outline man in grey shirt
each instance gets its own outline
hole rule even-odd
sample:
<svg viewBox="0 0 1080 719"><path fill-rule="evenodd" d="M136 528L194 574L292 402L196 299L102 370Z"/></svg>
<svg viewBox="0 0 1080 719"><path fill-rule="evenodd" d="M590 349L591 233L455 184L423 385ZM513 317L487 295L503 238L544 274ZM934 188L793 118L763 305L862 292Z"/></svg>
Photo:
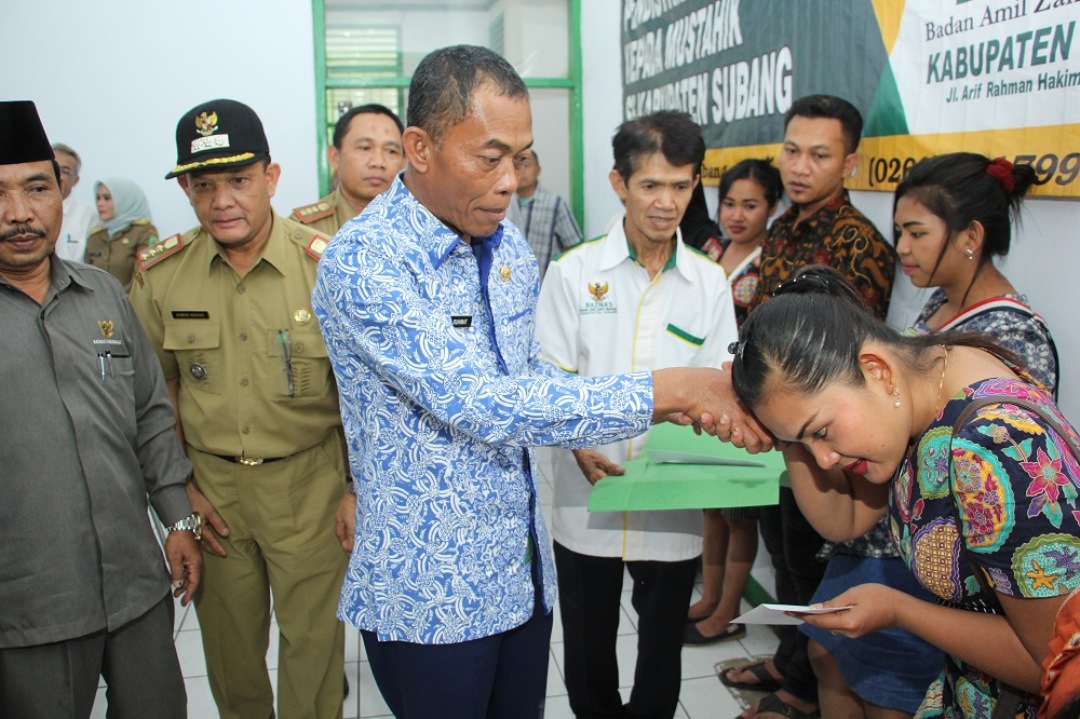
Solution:
<svg viewBox="0 0 1080 719"><path fill-rule="evenodd" d="M507 211L507 218L517 226L525 236L537 260L541 282L544 278L548 265L558 254L582 242L582 234L568 204L556 193L548 190L539 184L540 168L539 159L534 149L528 148L515 156L513 162L518 185Z"/></svg>
<svg viewBox="0 0 1080 719"><path fill-rule="evenodd" d="M63 216L58 166L32 101L0 102L0 331L5 347L0 354L0 473L4 494L0 515L4 538L0 546L0 716L24 719L90 716L100 677L106 679L110 717L186 717L186 695L172 639L174 603L168 588L186 604L198 588L202 561L197 542L201 521L192 511L183 485L192 471L174 433L175 418L159 363L118 282L104 271L58 259L54 252ZM148 500L169 531L164 544L167 568L147 516Z"/></svg>

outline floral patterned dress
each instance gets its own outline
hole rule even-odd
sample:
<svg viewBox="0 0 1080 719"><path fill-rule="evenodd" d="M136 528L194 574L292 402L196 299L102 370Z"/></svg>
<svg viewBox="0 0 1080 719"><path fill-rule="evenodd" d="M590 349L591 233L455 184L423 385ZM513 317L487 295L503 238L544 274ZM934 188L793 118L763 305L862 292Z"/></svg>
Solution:
<svg viewBox="0 0 1080 719"><path fill-rule="evenodd" d="M1024 359L1024 369L1045 387L1055 393L1059 370L1054 340L1042 319L1029 310L1025 312L1001 307L1002 300L1010 300L1026 308L1028 304L1026 296L1022 294L1006 294L991 298L969 308L943 325L938 331L949 329L984 333ZM939 287L931 296L914 323L914 328L921 333L932 333L926 323L947 300L946 294Z"/></svg>
<svg viewBox="0 0 1080 719"><path fill-rule="evenodd" d="M1017 379L988 379L969 387L952 398L910 450L890 488L890 529L902 557L922 585L946 604L971 608L983 601L983 591L959 542L963 540L998 592L1020 598L1042 598L1063 595L1080 586L1080 507L1077 503L1080 469L1066 442L1038 415L1005 401L980 408L953 437L953 425L968 403L986 395L1023 397L1057 418L1076 438L1076 434L1045 391ZM995 679L952 657L947 657L945 670L931 688L915 717L942 717L946 719L990 719L1001 688ZM1035 719L1038 699L1030 696L1021 717ZM951 478L947 475L950 446L953 460ZM957 512L961 518L963 531L957 531Z"/></svg>
<svg viewBox="0 0 1080 719"><path fill-rule="evenodd" d="M759 246L743 259L727 278L731 288L737 326L741 326L748 316L756 296L759 280L761 261L762 248ZM702 249L713 261L720 263L724 253L731 244L730 238L722 237L718 239L712 237L706 242Z"/></svg>

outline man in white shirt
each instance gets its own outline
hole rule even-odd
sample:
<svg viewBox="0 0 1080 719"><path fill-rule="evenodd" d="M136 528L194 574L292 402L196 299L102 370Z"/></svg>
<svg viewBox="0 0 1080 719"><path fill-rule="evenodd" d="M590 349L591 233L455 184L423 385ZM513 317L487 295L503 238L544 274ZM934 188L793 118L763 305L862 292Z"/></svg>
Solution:
<svg viewBox="0 0 1080 719"><path fill-rule="evenodd" d="M60 181L63 200L63 220L59 238L55 247L56 254L64 260L83 262L86 242L92 228L98 224L97 214L93 208L71 196L72 191L79 181L81 168L81 159L74 149L63 143L56 143L52 146L60 171Z"/></svg>
<svg viewBox="0 0 1080 719"><path fill-rule="evenodd" d="M537 333L543 356L564 369L587 377L683 366L719 367L737 334L733 302L722 267L683 243L679 226L697 184L705 147L700 129L686 113L663 111L623 123L613 139L615 164L609 178L626 211L607 235L571 248L549 266L537 306ZM682 638L701 545L703 518L701 510L588 513L586 507L593 483L606 475L623 473L619 464L640 454L644 436L588 450L556 450L554 465L555 491L552 526L564 636L566 681L571 708L577 717L648 717L670 719L676 710L680 688ZM633 605L638 613L638 657L630 699L624 708L620 695L616 647L624 571L633 577Z"/></svg>

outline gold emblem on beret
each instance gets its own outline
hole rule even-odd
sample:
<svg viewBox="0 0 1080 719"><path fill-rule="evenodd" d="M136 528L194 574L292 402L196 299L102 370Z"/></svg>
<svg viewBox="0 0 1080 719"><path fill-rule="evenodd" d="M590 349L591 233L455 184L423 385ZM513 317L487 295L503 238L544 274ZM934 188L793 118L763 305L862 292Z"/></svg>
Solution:
<svg viewBox="0 0 1080 719"><path fill-rule="evenodd" d="M306 325L312 320L312 314L306 309L301 309L295 310L293 317L296 324L301 325Z"/></svg>
<svg viewBox="0 0 1080 719"><path fill-rule="evenodd" d="M218 128L218 118L215 112L208 113L204 112L195 118L195 123L198 133L205 137L214 133Z"/></svg>
<svg viewBox="0 0 1080 719"><path fill-rule="evenodd" d="M608 283L595 282L588 284L588 289L594 300L598 302L602 301L606 295L609 289Z"/></svg>
<svg viewBox="0 0 1080 719"><path fill-rule="evenodd" d="M99 328L104 338L108 339L112 338L114 331L114 323L110 320L103 320L98 322Z"/></svg>
<svg viewBox="0 0 1080 719"><path fill-rule="evenodd" d="M512 273L510 267L506 265L503 265L500 270L500 276L502 281L506 282L510 280L512 276Z"/></svg>

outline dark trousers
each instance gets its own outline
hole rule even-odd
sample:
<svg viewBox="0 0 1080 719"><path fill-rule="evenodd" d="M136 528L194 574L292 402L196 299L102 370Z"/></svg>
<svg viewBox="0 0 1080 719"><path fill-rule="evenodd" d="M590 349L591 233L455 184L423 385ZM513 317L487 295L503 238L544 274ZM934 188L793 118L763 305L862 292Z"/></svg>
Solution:
<svg viewBox="0 0 1080 719"><path fill-rule="evenodd" d="M543 719L546 690L552 615L538 606L535 615L524 624L506 632L477 640L445 645L427 645L396 641L380 641L373 632L361 631L370 667L384 699L396 719Z"/></svg>
<svg viewBox="0 0 1080 719"><path fill-rule="evenodd" d="M681 682L681 655L683 634L697 566L696 560L674 562L644 561L623 562L620 558L594 557L576 553L555 542L554 549L558 575L560 608L563 627L565 680L571 708L578 719L637 717L671 719L677 707ZM619 673L616 652L616 641L619 627L624 566L633 580L632 603L638 615L638 652L630 700L624 707L619 692Z"/></svg>
<svg viewBox="0 0 1080 719"><path fill-rule="evenodd" d="M815 558L824 542L801 513L790 488L781 487L779 505L763 508L760 523L762 537L775 570L776 580L777 603L807 605L824 576L827 564ZM779 626L780 643L774 657L775 665L784 677L783 688L798 698L811 702L817 702L817 682L808 655L808 637L793 626Z"/></svg>
<svg viewBox="0 0 1080 719"><path fill-rule="evenodd" d="M93 709L100 677L105 678L108 719L183 719L187 717L187 696L173 641L174 602L167 594L165 599L141 617L110 633L104 630L87 636L52 644L0 649L0 716L24 719L86 719Z"/></svg>

